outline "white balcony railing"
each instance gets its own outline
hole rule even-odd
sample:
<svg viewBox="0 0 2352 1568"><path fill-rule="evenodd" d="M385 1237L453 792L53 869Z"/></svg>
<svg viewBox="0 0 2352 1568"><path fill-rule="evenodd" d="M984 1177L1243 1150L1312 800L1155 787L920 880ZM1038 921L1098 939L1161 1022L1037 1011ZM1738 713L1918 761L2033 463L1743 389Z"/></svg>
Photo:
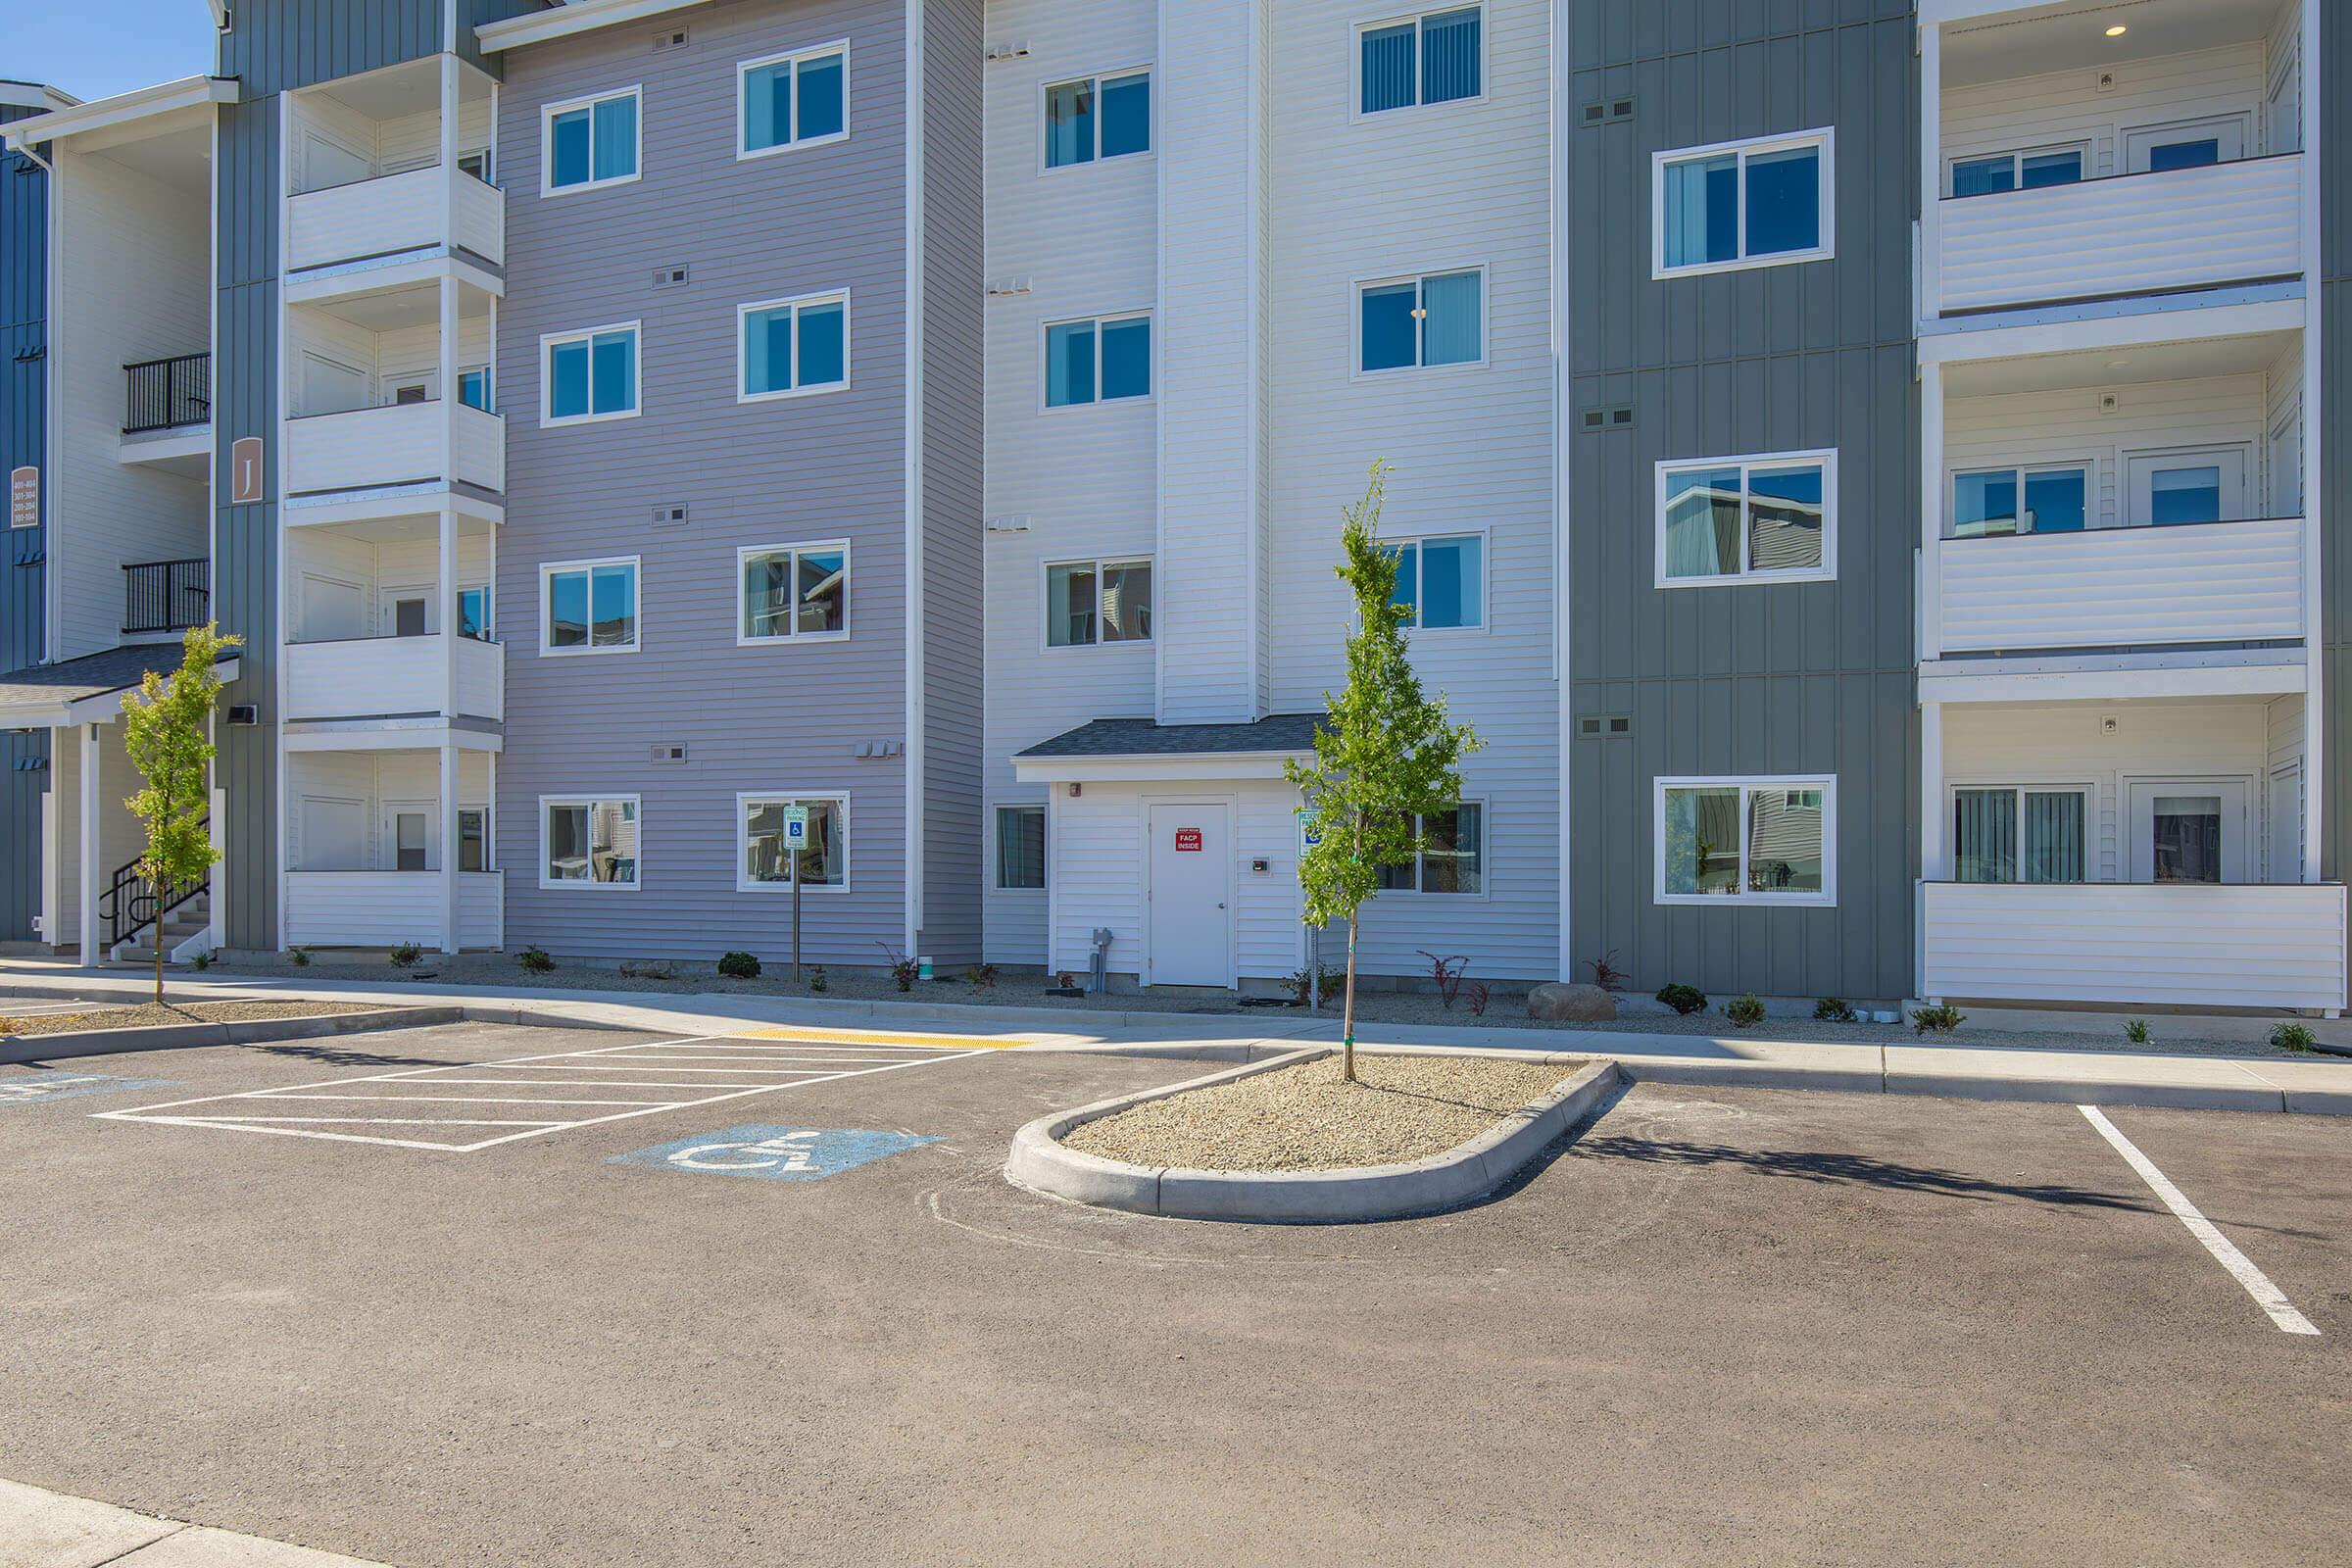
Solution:
<svg viewBox="0 0 2352 1568"><path fill-rule="evenodd" d="M286 933L290 945L328 947L388 947L405 941L435 949L445 946L441 876L438 872L295 871L287 873ZM460 872L459 947L469 950L496 949L503 945L503 872Z"/></svg>
<svg viewBox="0 0 2352 1568"><path fill-rule="evenodd" d="M419 483L466 482L496 493L504 489L504 431L501 417L464 404L458 407L455 457L445 448L441 403L432 401L296 417L286 421L287 489L298 496Z"/></svg>
<svg viewBox="0 0 2352 1568"><path fill-rule="evenodd" d="M424 715L443 712L445 689L440 637L377 638L289 644L284 651L285 714L293 720ZM457 639L459 715L503 721L504 646L464 637Z"/></svg>
<svg viewBox="0 0 2352 1568"><path fill-rule="evenodd" d="M2163 291L2296 275L2302 270L2302 154L2287 155L1945 200L1936 204L1940 237L1936 254L1928 258L1929 315Z"/></svg>
<svg viewBox="0 0 2352 1568"><path fill-rule="evenodd" d="M1937 547L1941 648L1949 653L2300 639L2303 635L2304 520L2292 518L1941 540Z"/></svg>
<svg viewBox="0 0 2352 1568"><path fill-rule="evenodd" d="M293 195L287 202L286 267L295 270L429 249L450 243L494 265L503 265L504 209L502 192L462 172L454 175L454 191L438 166ZM444 199L455 196L454 234Z"/></svg>
<svg viewBox="0 0 2352 1568"><path fill-rule="evenodd" d="M1936 998L2339 1010L2346 1004L2346 889L2340 884L2281 885L2142 884L1990 885L1932 882L1921 885L1923 995Z"/></svg>

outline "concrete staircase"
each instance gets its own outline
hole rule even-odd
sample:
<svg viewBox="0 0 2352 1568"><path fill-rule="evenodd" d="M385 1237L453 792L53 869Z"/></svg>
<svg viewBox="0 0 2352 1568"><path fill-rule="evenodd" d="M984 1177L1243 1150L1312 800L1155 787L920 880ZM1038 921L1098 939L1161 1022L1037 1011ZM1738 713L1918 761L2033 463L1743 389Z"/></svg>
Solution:
<svg viewBox="0 0 2352 1568"><path fill-rule="evenodd" d="M167 962L179 961L196 950L190 943L205 934L210 926L210 891L197 893L172 910L163 918L161 935ZM114 962L153 965L157 929L152 924L112 949L109 956Z"/></svg>

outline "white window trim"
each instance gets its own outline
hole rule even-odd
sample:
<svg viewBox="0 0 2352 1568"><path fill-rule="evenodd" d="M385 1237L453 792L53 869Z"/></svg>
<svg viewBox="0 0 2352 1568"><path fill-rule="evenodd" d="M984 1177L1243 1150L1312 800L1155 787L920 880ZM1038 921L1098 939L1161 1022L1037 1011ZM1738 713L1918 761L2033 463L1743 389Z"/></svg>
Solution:
<svg viewBox="0 0 2352 1568"><path fill-rule="evenodd" d="M1403 628L1415 638L1431 636L1446 638L1486 634L1492 626L1492 542L1489 529L1483 527L1440 529L1394 536L1381 536L1377 542L1387 548L1416 547L1416 570L1421 559L1417 548L1431 541L1442 542L1473 537L1480 541L1479 622L1473 625L1453 627L1426 627L1419 623L1421 609L1418 581L1414 586L1414 618Z"/></svg>
<svg viewBox="0 0 2352 1568"><path fill-rule="evenodd" d="M987 891L995 894L1043 899L1052 892L1051 812L1049 802L991 802L988 813L989 839ZM998 814L1009 810L1036 812L1043 826L1044 856L1041 861L1041 871L1044 881L1037 887L1008 887L1002 882L1001 840L997 824Z"/></svg>
<svg viewBox="0 0 2352 1568"><path fill-rule="evenodd" d="M2018 794L2017 818L2021 850L2024 840L2024 796L2029 793L2077 793L2083 797L2083 877L2080 883L2032 884L2024 882L1967 884L1984 886L2089 886L2105 880L2096 873L2102 870L2100 844L2101 788L2096 782L2081 779L2036 780L2010 773L1979 777L1964 773L1946 777L1942 802L1948 858L1946 882L1957 883L1956 871L1959 850L1957 839L1956 803L1960 791L2012 790Z"/></svg>
<svg viewBox="0 0 2352 1568"><path fill-rule="evenodd" d="M736 156L738 161L760 159L779 154L839 143L850 139L851 106L850 67L848 63L849 39L843 38L738 62L736 73L736 106L735 111ZM753 71L789 63L793 66L793 139L767 147L754 148L747 146L746 115L748 75ZM798 134L800 118L799 65L804 61L838 54L842 60L843 130L806 139Z"/></svg>
<svg viewBox="0 0 2352 1568"><path fill-rule="evenodd" d="M1038 412L1056 416L1109 408L1128 408L1152 405L1157 398L1160 345L1153 308L1056 318L1040 321L1038 339ZM1151 324L1151 389L1139 396L1105 399L1102 394L1102 325L1140 319ZM1095 327L1095 397L1088 402L1054 405L1050 403L1051 335L1053 328L1091 322Z"/></svg>
<svg viewBox="0 0 2352 1568"><path fill-rule="evenodd" d="M1464 794L1454 802L1455 808L1469 806L1479 808L1481 826L1480 863L1481 869L1481 888L1475 894L1429 892L1420 885L1424 856L1417 855L1411 862L1416 886L1408 889L1377 888L1373 896L1380 900L1438 900L1450 906L1491 902L1494 868L1493 811L1489 800L1484 796ZM1426 814L1417 818L1417 826L1426 822Z"/></svg>
<svg viewBox="0 0 2352 1568"><path fill-rule="evenodd" d="M1485 0L1465 0L1456 4L1434 4L1418 9L1349 24L1349 119L1354 122L1388 122L1391 117L1417 117L1427 112L1466 109L1488 103L1492 72L1492 18ZM1420 98L1424 67L1424 24L1430 16L1474 8L1482 12L1480 25L1480 91L1473 96L1432 104ZM1410 21L1416 24L1415 55L1415 103L1368 113L1363 109L1362 47L1364 33Z"/></svg>
<svg viewBox="0 0 2352 1568"><path fill-rule="evenodd" d="M588 891L610 894L637 893L643 889L645 865L645 820L641 795L632 792L546 794L538 797L538 884L541 890L569 892ZM624 803L634 807L638 837L636 878L629 883L600 882L593 879L560 880L549 877L549 819L550 808L583 806L591 808L604 803Z"/></svg>
<svg viewBox="0 0 2352 1568"><path fill-rule="evenodd" d="M854 575L851 540L843 538L739 547L736 554L734 604L737 646L760 648L789 645L850 641ZM844 595L842 627L839 631L802 632L795 630L782 635L753 636L744 633L744 568L752 557L791 551L796 557L808 551L837 551L841 554Z"/></svg>
<svg viewBox="0 0 2352 1568"><path fill-rule="evenodd" d="M645 347L641 318L541 335L539 357L540 384L540 427L555 428L639 417L643 411L644 357ZM589 388L591 407L594 401L593 339L600 334L626 330L635 338L631 368L631 405L628 410L559 416L552 413L552 355L556 348L575 341L590 344L591 360Z"/></svg>
<svg viewBox="0 0 2352 1568"><path fill-rule="evenodd" d="M1349 378L1358 381L1378 381L1400 376L1418 376L1479 371L1491 367L1493 296L1490 263L1481 260L1396 273L1361 276L1349 281ZM1416 301L1423 300L1426 279L1475 271L1480 276L1480 350L1478 359L1433 366L1420 363L1375 370L1363 369L1363 295L1368 289L1406 282L1416 284Z"/></svg>
<svg viewBox="0 0 2352 1568"><path fill-rule="evenodd" d="M542 197L563 197L638 182L643 177L644 153L643 143L644 118L642 82L619 88L609 89L542 106L542 130L540 156ZM624 97L636 99L633 169L629 174L597 179L593 172L593 105ZM591 109L591 178L581 182L559 186L553 183L553 122L558 116L584 108Z"/></svg>
<svg viewBox="0 0 2352 1568"><path fill-rule="evenodd" d="M1760 454L1659 460L1653 466L1654 585L1661 589L1833 581L1837 578L1838 492L1838 450L1833 448ZM1741 471L1743 514L1740 532L1742 560L1750 547L1744 514L1744 503L1750 470L1798 466L1818 463L1824 471L1823 560L1820 566L1778 570L1743 570L1738 573L1697 576L1670 576L1668 570L1668 536L1669 475L1678 470L1738 466Z"/></svg>
<svg viewBox="0 0 2352 1568"><path fill-rule="evenodd" d="M1834 127L1822 127L1789 135L1742 139L1699 146L1658 150L1652 154L1650 204L1653 280L1799 264L1835 257L1837 193ZM1811 249L1751 257L1743 255L1730 261L1668 267L1665 258L1665 178L1668 166L1734 153L1741 155L1737 224L1740 246L1745 247L1746 183L1743 166L1747 157L1810 147L1819 148L1819 243Z"/></svg>
<svg viewBox="0 0 2352 1568"><path fill-rule="evenodd" d="M2014 148L1994 148L1976 152L1951 154L1945 161L1940 197L1945 200L1977 200L1986 196L2017 195L2024 187L2013 185L2010 191L1984 193L1980 196L1963 198L1955 195L1956 172L1959 164L1984 162L2005 157L2012 161L2014 178L2022 175L2022 162L2029 158L2069 153L2081 155L2082 172L2080 180L2067 183L2087 183L2097 177L2094 167L2095 150L2091 141L2078 139Z"/></svg>
<svg viewBox="0 0 2352 1568"><path fill-rule="evenodd" d="M852 821L848 790L767 790L737 792L735 802L734 856L737 893L790 895L797 880L797 862L792 862L793 876L781 882L753 882L746 874L745 865L751 808L755 806L801 806L823 804L833 805L842 822L842 882L803 885L803 891L809 896L844 896L852 890L851 848Z"/></svg>
<svg viewBox="0 0 2352 1568"><path fill-rule="evenodd" d="M1837 782L1834 775L1736 775L1728 776L1659 776L1653 782L1653 902L1658 905L1736 908L1748 906L1835 907L1838 890L1838 851ZM1823 794L1823 891L1819 893L1760 893L1748 891L1747 793L1758 790L1817 790ZM1735 788L1741 791L1739 819L1740 833L1739 890L1731 894L1670 894L1667 890L1667 794L1672 789Z"/></svg>
<svg viewBox="0 0 2352 1568"><path fill-rule="evenodd" d="M1036 167L1039 176L1059 176L1110 164L1120 166L1155 158L1159 146L1160 126L1159 121L1160 97L1155 65L1148 62L1120 68L1088 72L1040 81L1036 97ZM1148 146L1140 152L1105 156L1101 150L1102 121L1099 103L1095 122L1095 156L1088 161L1055 166L1049 162L1051 89L1088 80L1095 83L1099 100L1102 81L1143 74L1149 79Z"/></svg>
<svg viewBox="0 0 2352 1568"><path fill-rule="evenodd" d="M1957 535L1957 481L1961 475L2007 471L2018 475L2020 508L2024 507L2023 484L2027 476L2047 473L2079 472L2084 477L2084 532L2113 527L2100 511L2099 460L2085 457L2032 462L1997 459L1981 462L1956 463L1947 466L1944 487L1944 513L1940 537L1946 541L1982 538L2034 537L2031 535L2000 535L1984 534L1965 536Z"/></svg>
<svg viewBox="0 0 2352 1568"><path fill-rule="evenodd" d="M1058 557L1039 561L1038 577L1041 611L1039 649L1045 654L1055 657L1110 649L1132 648L1152 649L1157 642L1156 625L1152 635L1109 642L1101 639L1098 619L1098 636L1090 643L1054 644L1051 640L1052 622L1052 569L1058 566L1092 566L1099 580L1103 566L1143 564L1152 568L1154 621L1157 615L1160 579L1156 557L1149 550L1130 553L1105 553L1091 557Z"/></svg>
<svg viewBox="0 0 2352 1568"><path fill-rule="evenodd" d="M542 563L539 568L538 643L541 658L608 657L631 655L642 651L645 626L645 580L641 556L620 556ZM551 577L558 572L587 571L597 567L626 565L635 571L634 638L628 645L598 647L593 642L574 648L559 648L552 646L549 621L552 611ZM590 612L593 616L593 581L590 585Z"/></svg>
<svg viewBox="0 0 2352 1568"><path fill-rule="evenodd" d="M849 289L837 289L805 295L743 303L737 306L735 384L738 404L765 403L849 391L854 379L852 305ZM753 312L792 308L794 315L792 366L793 385L785 388L756 393L744 390L748 364L748 318ZM839 303L842 309L843 346L843 379L807 386L799 385L799 360L801 351L800 317L801 309Z"/></svg>

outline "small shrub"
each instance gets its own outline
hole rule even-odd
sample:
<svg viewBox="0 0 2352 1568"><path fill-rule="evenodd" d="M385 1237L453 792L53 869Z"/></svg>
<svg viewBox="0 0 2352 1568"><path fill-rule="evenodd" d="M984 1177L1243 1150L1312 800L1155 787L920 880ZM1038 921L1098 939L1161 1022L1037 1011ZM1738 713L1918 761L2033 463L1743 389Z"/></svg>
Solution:
<svg viewBox="0 0 2352 1568"><path fill-rule="evenodd" d="M1430 961L1432 978L1441 996L1444 1009L1450 1010L1461 986L1466 969L1467 958L1459 956L1443 956L1421 949L1419 955Z"/></svg>
<svg viewBox="0 0 2352 1568"><path fill-rule="evenodd" d="M1724 1016L1738 1028L1749 1028L1762 1021L1765 1015L1764 1004L1752 994L1745 994L1727 1003L1723 1009Z"/></svg>
<svg viewBox="0 0 2352 1568"><path fill-rule="evenodd" d="M975 991L994 989L998 985L999 973L998 967L992 963L967 966L964 976L966 983Z"/></svg>
<svg viewBox="0 0 2352 1568"><path fill-rule="evenodd" d="M1592 975L1593 984L1604 991L1615 992L1622 990L1624 981L1629 977L1627 972L1617 968L1613 963L1615 950L1611 950L1600 956L1584 960Z"/></svg>
<svg viewBox="0 0 2352 1568"><path fill-rule="evenodd" d="M210 968L214 957L210 952L200 952L193 956L190 963L200 972Z"/></svg>
<svg viewBox="0 0 2352 1568"><path fill-rule="evenodd" d="M312 956L307 948L295 947L289 951L289 958L291 963L296 966L308 966L312 961Z"/></svg>
<svg viewBox="0 0 2352 1568"><path fill-rule="evenodd" d="M2314 1048L2314 1037L2309 1029L2301 1023L2288 1022L2278 1025L2270 1035L2270 1043L2275 1049L2291 1053L2308 1053Z"/></svg>
<svg viewBox="0 0 2352 1568"><path fill-rule="evenodd" d="M821 966L812 966L808 973L808 985L811 992L821 994L826 993L829 989L829 983L825 969Z"/></svg>
<svg viewBox="0 0 2352 1568"><path fill-rule="evenodd" d="M1483 1017L1491 1003L1491 993L1488 985L1482 982L1473 985L1468 992L1468 1004L1471 1015Z"/></svg>
<svg viewBox="0 0 2352 1568"><path fill-rule="evenodd" d="M2125 1029L2127 1040L2133 1045L2144 1045L2150 1042L2150 1028L2144 1020L2132 1019L2126 1024Z"/></svg>
<svg viewBox="0 0 2352 1568"><path fill-rule="evenodd" d="M1911 1015L1916 1033L1923 1036L1931 1032L1950 1032L1956 1030L1964 1020L1965 1015L1949 1004L1941 1004L1931 1006L1924 1006L1914 1009Z"/></svg>
<svg viewBox="0 0 2352 1568"><path fill-rule="evenodd" d="M1661 988L1656 994L1656 1000L1667 1005L1677 1013L1686 1016L1701 1011L1708 1005L1708 998L1695 987L1675 983Z"/></svg>
<svg viewBox="0 0 2352 1568"><path fill-rule="evenodd" d="M728 952L717 962L716 969L719 976L735 979L755 979L761 973L761 962L756 956L746 952Z"/></svg>
<svg viewBox="0 0 2352 1568"><path fill-rule="evenodd" d="M1283 983L1299 1004L1311 1004L1316 993L1314 978L1307 969L1301 969L1286 977ZM1345 968L1323 968L1319 978L1319 995L1326 1002L1340 994L1345 985Z"/></svg>
<svg viewBox="0 0 2352 1568"><path fill-rule="evenodd" d="M423 952L416 943L405 941L393 946L389 951L389 960L394 966L404 968L412 967L420 960Z"/></svg>
<svg viewBox="0 0 2352 1568"><path fill-rule="evenodd" d="M1835 997L1818 999L1813 1014L1815 1021L1851 1023L1859 1021L1859 1016L1851 1005L1842 999Z"/></svg>
<svg viewBox="0 0 2352 1568"><path fill-rule="evenodd" d="M883 950L889 961L889 973L899 993L909 993L919 977L920 967L917 959L906 956L886 942L877 941L876 945Z"/></svg>
<svg viewBox="0 0 2352 1568"><path fill-rule="evenodd" d="M533 946L523 950L516 955L516 963L526 972L536 974L551 972L556 966L554 959L543 949Z"/></svg>

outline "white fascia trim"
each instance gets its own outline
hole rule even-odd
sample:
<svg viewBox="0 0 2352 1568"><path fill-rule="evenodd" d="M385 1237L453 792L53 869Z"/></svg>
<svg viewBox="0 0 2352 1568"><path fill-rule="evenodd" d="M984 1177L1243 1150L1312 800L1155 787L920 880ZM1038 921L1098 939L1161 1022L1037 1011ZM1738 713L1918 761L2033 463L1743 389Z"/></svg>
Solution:
<svg viewBox="0 0 2352 1568"><path fill-rule="evenodd" d="M448 724L445 720L432 717L405 718L291 723L282 730L282 749L285 753L405 751L436 750L445 743L462 752L503 754L503 733Z"/></svg>
<svg viewBox="0 0 2352 1568"><path fill-rule="evenodd" d="M906 281L904 300L904 518L906 562L903 612L905 655L902 759L904 801L903 941L908 956L917 952L926 918L927 757L925 494L924 401L925 395L926 144L925 84L927 62L922 0L906 0L906 76L908 83L905 135L904 257ZM848 366L845 309L845 370Z"/></svg>
<svg viewBox="0 0 2352 1568"><path fill-rule="evenodd" d="M2081 351L2087 351L2302 329L2307 310L2303 284L2277 285L2274 298L2217 300L2209 295L2165 296L2122 311L2111 306L2059 308L1994 325L1969 326L1948 320L1922 324L1918 352L1922 366ZM2058 311L2085 313L2059 317Z"/></svg>
<svg viewBox="0 0 2352 1568"><path fill-rule="evenodd" d="M1284 765L1288 760L1309 761L1311 751L1176 756L1148 754L1122 757L1014 759L1017 780L1022 783L1117 782L1162 783L1218 780L1281 780L1286 777Z"/></svg>
<svg viewBox="0 0 2352 1568"><path fill-rule="evenodd" d="M1918 702L1947 704L2091 701L2120 701L2147 698L2190 698L2289 695L2307 691L2308 667L2300 649L2264 662L2187 663L2185 655L2173 656L2172 664L2132 664L2096 668L2050 668L2054 661L2030 661L2034 667L1966 671L1947 668L1960 661L1941 661L1921 665L1918 681Z"/></svg>
<svg viewBox="0 0 2352 1568"><path fill-rule="evenodd" d="M236 80L196 75L44 114L11 124L6 131L7 145L19 149L191 108L236 102L241 88Z"/></svg>
<svg viewBox="0 0 2352 1568"><path fill-rule="evenodd" d="M477 26L474 33L485 54L575 35L611 25L642 20L704 4L710 0L572 0L568 3L541 13Z"/></svg>

